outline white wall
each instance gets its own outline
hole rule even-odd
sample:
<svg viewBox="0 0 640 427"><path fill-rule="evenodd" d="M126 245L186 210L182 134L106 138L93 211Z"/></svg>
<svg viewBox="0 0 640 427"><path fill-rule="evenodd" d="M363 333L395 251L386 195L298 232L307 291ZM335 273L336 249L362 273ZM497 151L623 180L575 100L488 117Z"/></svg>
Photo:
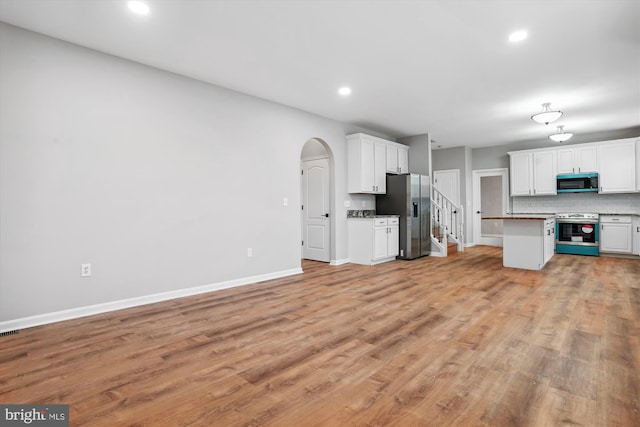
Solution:
<svg viewBox="0 0 640 427"><path fill-rule="evenodd" d="M300 268L299 166L302 147L311 137L321 138L330 147L335 174L332 203L334 210L332 260L347 259L345 200L352 200L346 191L346 133L361 131L311 114L110 56L0 23L0 322L86 306L267 274L288 274ZM92 263L93 277L80 278L80 263ZM253 248L253 258L247 258L247 247ZM283 197L289 198L289 207L283 207Z"/></svg>

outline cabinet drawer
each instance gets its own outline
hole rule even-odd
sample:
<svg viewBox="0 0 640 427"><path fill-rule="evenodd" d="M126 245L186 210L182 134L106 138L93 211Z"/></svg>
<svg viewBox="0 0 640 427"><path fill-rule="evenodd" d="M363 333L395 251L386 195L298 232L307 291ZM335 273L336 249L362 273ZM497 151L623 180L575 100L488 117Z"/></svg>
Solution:
<svg viewBox="0 0 640 427"><path fill-rule="evenodd" d="M600 218L600 222L603 223L620 223L629 224L633 221L632 220L631 216L614 215L601 215Z"/></svg>
<svg viewBox="0 0 640 427"><path fill-rule="evenodd" d="M374 218L374 226L386 226L388 223L387 218Z"/></svg>
<svg viewBox="0 0 640 427"><path fill-rule="evenodd" d="M388 218L388 225L395 225L399 224L399 218L395 217L391 218Z"/></svg>

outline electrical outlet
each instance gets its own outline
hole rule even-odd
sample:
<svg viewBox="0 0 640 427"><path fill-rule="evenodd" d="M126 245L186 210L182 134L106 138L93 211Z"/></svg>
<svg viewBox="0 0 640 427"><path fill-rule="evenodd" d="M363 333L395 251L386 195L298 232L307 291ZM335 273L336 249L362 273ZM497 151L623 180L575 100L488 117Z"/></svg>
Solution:
<svg viewBox="0 0 640 427"><path fill-rule="evenodd" d="M252 249L253 248L247 248L247 257L251 257L253 256Z"/></svg>
<svg viewBox="0 0 640 427"><path fill-rule="evenodd" d="M87 277L91 276L91 264L81 264L81 277Z"/></svg>
<svg viewBox="0 0 640 427"><path fill-rule="evenodd" d="M283 206L286 206L284 207L288 206L288 198L284 197L286 198L283 198Z"/></svg>

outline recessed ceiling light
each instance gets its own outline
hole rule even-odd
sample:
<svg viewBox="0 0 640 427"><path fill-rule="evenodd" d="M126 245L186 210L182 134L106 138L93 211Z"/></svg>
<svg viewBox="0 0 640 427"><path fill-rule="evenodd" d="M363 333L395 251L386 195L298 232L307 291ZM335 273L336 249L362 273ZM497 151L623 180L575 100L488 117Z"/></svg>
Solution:
<svg viewBox="0 0 640 427"><path fill-rule="evenodd" d="M341 87L338 91L339 94L343 96L345 96L350 95L351 91L351 88L347 87Z"/></svg>
<svg viewBox="0 0 640 427"><path fill-rule="evenodd" d="M145 3L141 1L137 0L132 0L128 1L128 8L133 12L137 14L144 15L148 14L150 10L148 5Z"/></svg>
<svg viewBox="0 0 640 427"><path fill-rule="evenodd" d="M528 34L527 31L523 30L519 30L514 32L510 34L508 38L510 42L514 43L519 42L527 38Z"/></svg>

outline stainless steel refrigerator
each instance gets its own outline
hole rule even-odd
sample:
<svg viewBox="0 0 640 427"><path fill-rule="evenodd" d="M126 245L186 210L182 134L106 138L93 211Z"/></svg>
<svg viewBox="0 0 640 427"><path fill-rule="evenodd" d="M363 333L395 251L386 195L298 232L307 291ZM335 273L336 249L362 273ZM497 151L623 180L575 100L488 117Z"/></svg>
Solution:
<svg viewBox="0 0 640 427"><path fill-rule="evenodd" d="M406 174L404 175L387 175L387 182L386 195L376 195L376 213L382 215L392 214L400 215L399 252L398 259L414 259L422 256L429 255L431 249L430 232L430 180L428 176L416 174Z"/></svg>

